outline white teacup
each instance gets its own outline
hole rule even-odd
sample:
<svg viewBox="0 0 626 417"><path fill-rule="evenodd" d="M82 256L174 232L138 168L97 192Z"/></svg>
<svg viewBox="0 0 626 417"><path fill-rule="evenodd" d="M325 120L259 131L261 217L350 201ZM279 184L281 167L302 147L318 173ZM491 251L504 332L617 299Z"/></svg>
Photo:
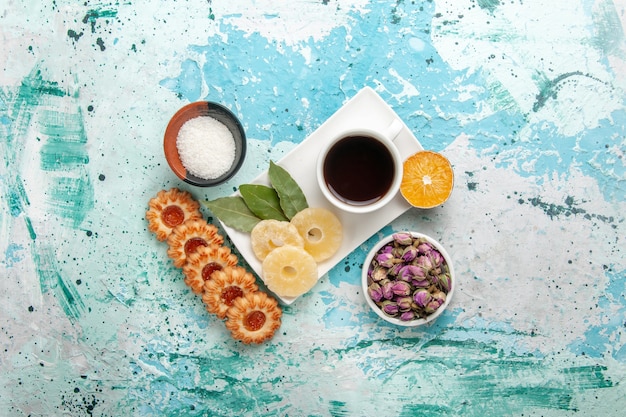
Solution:
<svg viewBox="0 0 626 417"><path fill-rule="evenodd" d="M318 157L317 166L317 177L320 188L325 196L333 205L342 210L354 213L366 213L378 210L394 198L399 190L402 179L403 163L399 150L393 142L403 127L403 123L396 118L387 128L381 131L363 128L353 129L341 132L324 146Z"/></svg>

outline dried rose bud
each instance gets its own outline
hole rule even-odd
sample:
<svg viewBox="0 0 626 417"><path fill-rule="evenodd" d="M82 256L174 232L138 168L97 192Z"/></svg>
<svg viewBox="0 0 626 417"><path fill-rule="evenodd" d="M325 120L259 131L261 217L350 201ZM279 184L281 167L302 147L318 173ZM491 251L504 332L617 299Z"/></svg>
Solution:
<svg viewBox="0 0 626 417"><path fill-rule="evenodd" d="M398 276L401 279L405 281L420 280L426 277L423 268L413 265L404 265L400 270Z"/></svg>
<svg viewBox="0 0 626 417"><path fill-rule="evenodd" d="M449 274L447 273L442 273L444 274L439 274L437 277L437 284L440 289L447 293L450 291L451 287L451 279Z"/></svg>
<svg viewBox="0 0 626 417"><path fill-rule="evenodd" d="M423 268L426 272L430 270L432 268L432 264L429 257L424 255L420 256L417 256L415 264Z"/></svg>
<svg viewBox="0 0 626 417"><path fill-rule="evenodd" d="M432 295L432 299L424 308L425 312L429 313L429 314L434 312L435 311L445 302L446 298L446 294L441 291L435 291Z"/></svg>
<svg viewBox="0 0 626 417"><path fill-rule="evenodd" d="M382 289L378 283L372 283L368 288L368 293L371 299L375 302L380 302L383 298L383 296Z"/></svg>
<svg viewBox="0 0 626 417"><path fill-rule="evenodd" d="M395 281L392 286L391 289L394 295L403 296L407 296L411 294L411 288L410 284L404 281Z"/></svg>
<svg viewBox="0 0 626 417"><path fill-rule="evenodd" d="M413 246L409 246L404 249L402 256L402 260L405 262L410 262L414 260L417 257L418 253L418 249Z"/></svg>
<svg viewBox="0 0 626 417"><path fill-rule="evenodd" d="M434 268L438 267L443 263L444 259L440 252L436 250L431 250L428 254L428 256Z"/></svg>
<svg viewBox="0 0 626 417"><path fill-rule="evenodd" d="M388 315L393 316L397 315L399 313L399 309L397 304L396 303L389 300L384 300L380 305L381 308L384 313Z"/></svg>
<svg viewBox="0 0 626 417"><path fill-rule="evenodd" d="M383 279L387 278L388 270L389 269L379 266L373 269L370 274L370 278L375 282L379 282Z"/></svg>
<svg viewBox="0 0 626 417"><path fill-rule="evenodd" d="M417 317L415 313L416 312L410 311L404 311L406 312L402 312L399 318L400 320L405 321L409 321L413 320Z"/></svg>
<svg viewBox="0 0 626 417"><path fill-rule="evenodd" d="M425 278L415 279L411 280L411 285L416 288L427 288L431 285L431 281L426 277Z"/></svg>
<svg viewBox="0 0 626 417"><path fill-rule="evenodd" d="M424 308L425 307L431 302L432 298L431 294L425 289L419 289L414 292L413 296L413 300L417 306Z"/></svg>
<svg viewBox="0 0 626 417"><path fill-rule="evenodd" d="M447 297L445 293L441 291L434 291L432 294L433 299L436 299L441 301L441 303L445 302L445 301Z"/></svg>
<svg viewBox="0 0 626 417"><path fill-rule="evenodd" d="M423 254L427 254L428 253L435 248L429 243L425 241L420 241L420 242L417 246L418 251Z"/></svg>
<svg viewBox="0 0 626 417"><path fill-rule="evenodd" d="M395 247L391 252L394 257L396 262L402 262L402 256L404 252L404 247L398 246L400 247Z"/></svg>
<svg viewBox="0 0 626 417"><path fill-rule="evenodd" d="M407 245L411 245L413 241L413 238L411 234L403 232L399 232L401 233L396 233L392 235L394 241L399 244L402 245L406 246Z"/></svg>
<svg viewBox="0 0 626 417"><path fill-rule="evenodd" d="M404 265L404 264L400 262L395 264L388 270L388 274L392 276L397 276Z"/></svg>
<svg viewBox="0 0 626 417"><path fill-rule="evenodd" d="M396 297L395 302L397 303L398 307L401 312L405 312L411 310L413 305L413 301L411 296L407 296Z"/></svg>
<svg viewBox="0 0 626 417"><path fill-rule="evenodd" d="M433 280L436 280L435 277L443 272L441 267L434 267L429 271L429 275L431 276Z"/></svg>
<svg viewBox="0 0 626 417"><path fill-rule="evenodd" d="M375 259L378 263L380 266L388 268L394 265L394 257L392 253L390 252L384 252L377 255L376 255Z"/></svg>
<svg viewBox="0 0 626 417"><path fill-rule="evenodd" d="M424 311L429 314L431 314L437 310L443 303L439 300L437 299L433 299L424 307Z"/></svg>
<svg viewBox="0 0 626 417"><path fill-rule="evenodd" d="M381 288L384 300L385 299L390 300L392 299L394 295L393 288L395 281L386 280L388 281L383 284L382 284Z"/></svg>

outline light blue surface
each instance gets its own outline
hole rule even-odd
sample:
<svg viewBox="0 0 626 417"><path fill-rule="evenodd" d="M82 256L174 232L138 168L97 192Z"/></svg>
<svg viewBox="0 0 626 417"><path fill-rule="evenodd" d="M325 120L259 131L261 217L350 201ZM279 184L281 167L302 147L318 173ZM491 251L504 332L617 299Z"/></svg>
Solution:
<svg viewBox="0 0 626 417"><path fill-rule="evenodd" d="M98 3L61 0L48 4L32 1L1 5L0 148L0 263L2 343L0 406L5 415L280 416L462 415L467 416L520 416L621 415L626 404L626 269L624 260L626 152L626 3L622 0L439 1L193 2L157 3L144 1ZM180 187L201 200L228 195L298 145L366 85L372 88L395 110L425 148L445 153L455 168L455 190L446 205L427 211L412 209L358 247L297 302L284 308L282 327L272 340L259 346L246 346L232 340L220 321L209 315L166 256L166 247L150 234L144 217L148 202L159 190ZM368 311L359 285L362 261L376 240L396 230L417 230L439 239L453 257L459 285L449 309L431 325L420 329L395 328ZM162 135L170 117L182 106L195 100L213 100L232 108L246 127L249 150L242 170L224 186L208 189L193 188L177 179L167 166L162 151Z"/></svg>

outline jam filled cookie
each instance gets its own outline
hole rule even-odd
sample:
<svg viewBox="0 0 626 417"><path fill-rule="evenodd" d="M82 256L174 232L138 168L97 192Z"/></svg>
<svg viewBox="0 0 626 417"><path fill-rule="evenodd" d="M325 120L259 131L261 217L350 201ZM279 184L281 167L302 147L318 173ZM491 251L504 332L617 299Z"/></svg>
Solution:
<svg viewBox="0 0 626 417"><path fill-rule="evenodd" d="M148 222L148 229L155 234L159 241L165 241L174 228L188 220L201 219L202 215L200 209L199 203L193 199L190 193L173 188L168 191L162 190L158 192L156 196L149 201L149 208L145 215Z"/></svg>
<svg viewBox="0 0 626 417"><path fill-rule="evenodd" d="M272 338L275 332L279 329L281 322L282 311L275 300L263 292L254 292L235 299L232 307L228 309L225 325L230 332L233 338L241 341L246 344L255 343L259 344Z"/></svg>
<svg viewBox="0 0 626 417"><path fill-rule="evenodd" d="M227 267L223 270L214 272L211 279L205 283L204 292L202 298L208 312L215 314L222 319L226 318L226 314L229 309L237 298L242 297L249 293L253 293L259 290L255 280L254 276L243 267Z"/></svg>
<svg viewBox="0 0 626 417"><path fill-rule="evenodd" d="M196 294L201 294L204 290L205 281L210 280L213 272L222 270L228 266L233 267L237 265L238 259L236 255L232 254L229 247L213 244L209 246L201 246L197 248L196 252L189 255L183 269L185 277L184 281L192 290Z"/></svg>
<svg viewBox="0 0 626 417"><path fill-rule="evenodd" d="M173 260L175 266L180 268L185 265L188 256L196 252L199 246L209 246L212 244L221 245L224 241L223 237L218 234L218 229L213 225L206 222L205 220L200 219L198 220L189 220L180 225L175 227L167 240L169 247L167 252L169 257Z"/></svg>

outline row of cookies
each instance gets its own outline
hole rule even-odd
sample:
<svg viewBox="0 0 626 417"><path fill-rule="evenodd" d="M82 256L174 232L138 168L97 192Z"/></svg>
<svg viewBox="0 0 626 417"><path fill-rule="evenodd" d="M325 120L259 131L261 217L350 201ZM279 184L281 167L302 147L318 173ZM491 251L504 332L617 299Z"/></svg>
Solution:
<svg viewBox="0 0 626 417"><path fill-rule="evenodd" d="M184 281L195 294L201 296L207 310L221 319L226 319L225 325L231 333L232 337L245 343L261 343L271 338L281 325L282 312L276 300L258 288L254 275L238 264L238 259L224 243L224 238L220 235L216 226L207 222L202 215L199 204L188 192L173 188L168 191L161 190L149 202L146 217L148 228L158 240L166 242L168 246L167 253L175 266L182 269Z"/></svg>

